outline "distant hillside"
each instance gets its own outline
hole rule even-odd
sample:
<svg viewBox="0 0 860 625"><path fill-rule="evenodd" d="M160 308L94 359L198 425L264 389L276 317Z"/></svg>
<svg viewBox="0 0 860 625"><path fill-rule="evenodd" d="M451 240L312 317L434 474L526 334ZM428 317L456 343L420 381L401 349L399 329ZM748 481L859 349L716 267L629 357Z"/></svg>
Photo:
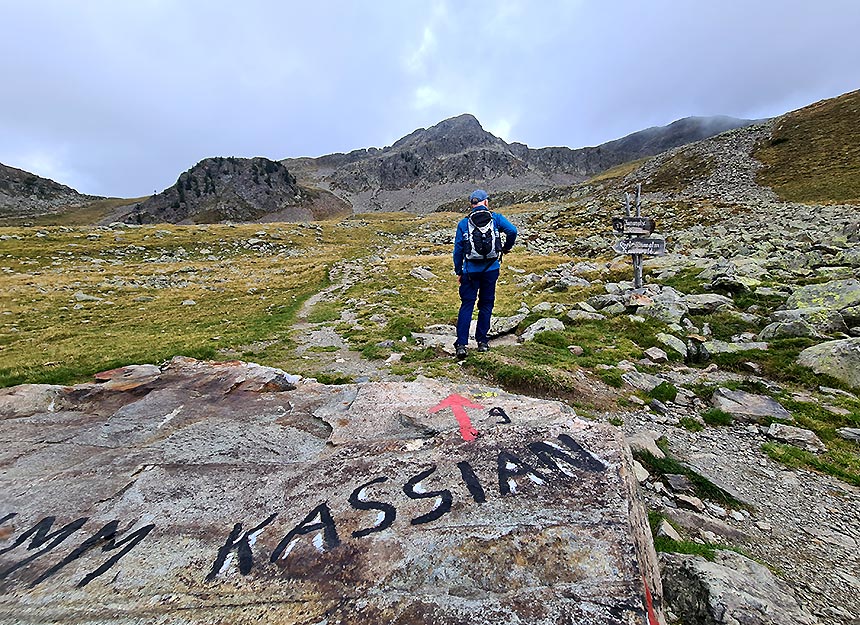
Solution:
<svg viewBox="0 0 860 625"><path fill-rule="evenodd" d="M349 206L330 193L299 186L295 178L283 164L261 157L252 158L216 157L202 160L189 170L181 174L174 185L140 203L122 209L110 218L129 223L215 223L225 221L245 222L254 221L307 221L325 218L350 212Z"/></svg>
<svg viewBox="0 0 860 625"><path fill-rule="evenodd" d="M418 129L386 148L374 148L313 158L287 159L281 161L302 181L328 189L351 204L355 213L382 210L407 210L422 213L463 197L475 186L483 186L495 193L507 191L543 189L573 184L619 164L651 155L731 129L747 125L754 122L725 117L707 118L686 118L664 127L650 128L599 146L577 149L554 147L534 149L520 143L508 143L484 130L475 117L467 114L445 120L428 129Z"/></svg>
<svg viewBox="0 0 860 625"><path fill-rule="evenodd" d="M20 217L25 218L35 217L53 212L62 207L81 206L99 198L81 194L69 187L20 169L0 164L0 218Z"/></svg>
<svg viewBox="0 0 860 625"><path fill-rule="evenodd" d="M692 202L699 206L744 206L752 208L765 208L788 201L813 204L842 203L860 203L860 91L855 91L758 123L733 130L669 150L651 158L618 166L593 177L590 182L600 187L599 194L602 198L619 197L639 182L651 203L674 203L681 207Z"/></svg>
<svg viewBox="0 0 860 625"><path fill-rule="evenodd" d="M777 119L771 136L759 145L753 155L765 165L758 174L758 183L771 187L784 200L812 203L860 203L860 90L858 90L796 110Z"/></svg>

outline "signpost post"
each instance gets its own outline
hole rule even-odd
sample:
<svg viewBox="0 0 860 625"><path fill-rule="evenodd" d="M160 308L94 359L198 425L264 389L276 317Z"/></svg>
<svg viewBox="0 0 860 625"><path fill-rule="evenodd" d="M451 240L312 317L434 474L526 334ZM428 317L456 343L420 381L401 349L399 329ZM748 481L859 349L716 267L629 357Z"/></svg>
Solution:
<svg viewBox="0 0 860 625"><path fill-rule="evenodd" d="M617 240L611 248L618 254L630 254L632 257L634 273L634 289L638 290L643 288L643 255L665 255L665 239L650 237L656 226L655 219L641 216L641 182L637 186L634 210L636 215L631 215L631 201L629 192L625 194L625 214L624 218L616 217L612 218L612 227L615 232L622 234L627 238Z"/></svg>

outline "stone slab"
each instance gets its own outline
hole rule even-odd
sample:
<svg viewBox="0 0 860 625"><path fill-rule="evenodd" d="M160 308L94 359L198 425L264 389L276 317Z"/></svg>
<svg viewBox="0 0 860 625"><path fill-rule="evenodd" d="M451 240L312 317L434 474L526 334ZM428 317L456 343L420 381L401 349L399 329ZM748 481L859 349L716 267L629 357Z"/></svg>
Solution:
<svg viewBox="0 0 860 625"><path fill-rule="evenodd" d="M663 623L659 574L630 456L617 427L580 420L566 404L501 393L496 389L447 385L423 378L415 382L328 386L248 363L205 363L178 357L140 386L97 384L39 389L30 415L14 407L15 388L0 393L10 407L0 425L0 440L16 452L2 459L0 523L0 623L291 623L571 623L616 625L648 622L646 593L658 621Z"/></svg>

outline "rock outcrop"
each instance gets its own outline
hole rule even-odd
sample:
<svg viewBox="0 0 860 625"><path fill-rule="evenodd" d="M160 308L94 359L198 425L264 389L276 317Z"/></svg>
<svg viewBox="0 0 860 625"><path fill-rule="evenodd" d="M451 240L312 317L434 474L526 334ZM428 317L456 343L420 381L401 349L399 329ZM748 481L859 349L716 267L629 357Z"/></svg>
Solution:
<svg viewBox="0 0 860 625"><path fill-rule="evenodd" d="M96 199L96 197L82 194L69 187L26 171L0 164L0 217L34 217L52 212L59 208L82 206Z"/></svg>
<svg viewBox="0 0 860 625"><path fill-rule="evenodd" d="M175 223L198 223L266 221L309 221L349 213L349 206L327 192L300 186L287 168L281 163L260 157L252 158L206 158L181 175L174 185L144 201L126 208L123 213L109 219L139 224L164 222Z"/></svg>
<svg viewBox="0 0 860 625"><path fill-rule="evenodd" d="M98 383L70 387L22 386L0 391L5 456L15 458L1 477L4 496L0 517L0 620L22 622L92 622L92 606L110 604L111 623L247 623L448 623L575 622L614 625L662 618L659 573L630 459L619 429L581 420L565 404L445 385L433 381L327 386L273 369L239 362L207 363L177 357L165 367L126 367L97 375Z"/></svg>
<svg viewBox="0 0 860 625"><path fill-rule="evenodd" d="M701 556L674 554L661 554L661 560L666 586L668 608L685 623L706 623L716 625L812 625L818 621L797 603L789 586L774 576L766 567L732 551L718 551L714 561L710 562Z"/></svg>

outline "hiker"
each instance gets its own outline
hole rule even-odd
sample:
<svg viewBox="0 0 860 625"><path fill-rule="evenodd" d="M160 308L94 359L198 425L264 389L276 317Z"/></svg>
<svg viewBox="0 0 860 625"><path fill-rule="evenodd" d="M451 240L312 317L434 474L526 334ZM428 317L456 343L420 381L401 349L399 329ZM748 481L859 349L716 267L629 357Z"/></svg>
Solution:
<svg viewBox="0 0 860 625"><path fill-rule="evenodd" d="M510 251L516 241L517 229L502 214L490 212L488 205L489 196L486 191L477 188L469 197L471 208L470 215L459 222L454 243L453 257L454 269L459 278L459 294L461 301L457 325L457 339L454 345L457 359L461 360L466 357L470 325L476 299L478 304L478 314L475 336L478 352L486 352L489 348L487 335L495 299L495 290L500 270L502 255ZM500 233L506 235L503 242Z"/></svg>

